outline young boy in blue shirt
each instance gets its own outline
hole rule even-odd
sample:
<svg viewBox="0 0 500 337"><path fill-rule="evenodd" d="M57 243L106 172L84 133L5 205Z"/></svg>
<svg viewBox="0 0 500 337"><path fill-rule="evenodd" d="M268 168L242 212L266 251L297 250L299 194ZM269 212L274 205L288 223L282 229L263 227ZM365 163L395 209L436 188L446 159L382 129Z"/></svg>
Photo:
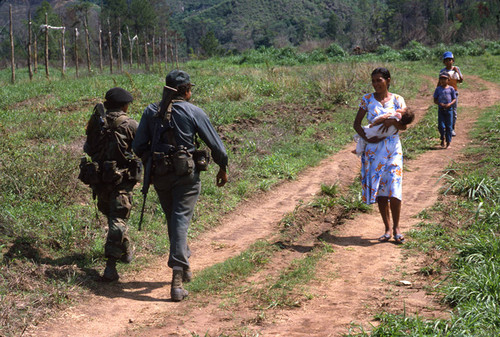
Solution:
<svg viewBox="0 0 500 337"><path fill-rule="evenodd" d="M459 68L454 65L454 57L452 51L446 51L443 55L443 63L445 66L445 68L441 69L440 73L444 72L448 73L449 77L448 84L453 87L456 93L456 103L452 106L453 110L452 136L456 136L455 130L455 126L457 118L458 89L457 84L463 82L463 76Z"/></svg>
<svg viewBox="0 0 500 337"><path fill-rule="evenodd" d="M450 146L453 128L453 106L456 102L456 92L452 86L448 85L449 75L447 72L441 72L439 76L439 86L435 90L433 97L434 97L434 103L438 105L438 129L440 133L441 145L443 148L445 145L445 139L446 141L446 149Z"/></svg>

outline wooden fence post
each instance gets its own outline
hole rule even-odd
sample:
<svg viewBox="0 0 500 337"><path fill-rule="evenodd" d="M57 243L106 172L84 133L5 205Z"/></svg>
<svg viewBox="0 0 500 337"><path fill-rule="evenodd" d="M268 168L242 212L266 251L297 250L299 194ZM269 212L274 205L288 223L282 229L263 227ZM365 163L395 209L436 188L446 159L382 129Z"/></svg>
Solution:
<svg viewBox="0 0 500 337"><path fill-rule="evenodd" d="M50 77L49 68L49 38L48 19L48 13L45 13L45 64L46 76L49 80Z"/></svg>
<svg viewBox="0 0 500 337"><path fill-rule="evenodd" d="M132 68L132 64L133 60L132 61L133 49L133 41L130 36L130 33L128 25L126 26L127 30L127 34L129 43L129 67Z"/></svg>
<svg viewBox="0 0 500 337"><path fill-rule="evenodd" d="M165 45L165 71L168 72L168 44L167 35L167 31L164 31L163 34L165 37L163 38L163 42Z"/></svg>
<svg viewBox="0 0 500 337"><path fill-rule="evenodd" d="M29 9L29 12L28 17L29 15L28 24L28 68L30 81L31 81L33 77L32 60L32 46L31 48L32 40L32 27L31 16L31 12Z"/></svg>
<svg viewBox="0 0 500 337"><path fill-rule="evenodd" d="M37 47L37 34L35 34L34 37L34 56L33 54L34 62L34 73L38 73L38 52Z"/></svg>
<svg viewBox="0 0 500 337"><path fill-rule="evenodd" d="M178 42L180 41L178 37L177 38L177 34L175 37L175 56L177 69L179 69L178 50Z"/></svg>
<svg viewBox="0 0 500 337"><path fill-rule="evenodd" d="M145 38L144 43L145 59L145 67L146 71L149 71L149 67L148 52L148 43L147 38Z"/></svg>
<svg viewBox="0 0 500 337"><path fill-rule="evenodd" d="M9 8L9 15L10 21L9 25L10 29L10 36L11 56L11 70L12 72L11 77L11 81L13 85L15 82L15 62L14 43L13 31L12 12L12 6L10 3Z"/></svg>
<svg viewBox="0 0 500 337"><path fill-rule="evenodd" d="M102 44L102 30L100 24L99 27L99 57L100 71L102 74L103 70L103 61Z"/></svg>
<svg viewBox="0 0 500 337"><path fill-rule="evenodd" d="M119 19L118 37L118 63L119 63L118 67L120 72L123 72L123 58L122 41L122 37L120 20Z"/></svg>
<svg viewBox="0 0 500 337"><path fill-rule="evenodd" d="M140 53L140 48L141 50L140 45L139 38L136 34L137 40L137 49L136 47L137 54L137 63L138 65L137 64L138 70L141 66Z"/></svg>
<svg viewBox="0 0 500 337"><path fill-rule="evenodd" d="M153 33L152 42L152 70L154 71L156 65L155 50L155 32Z"/></svg>
<svg viewBox="0 0 500 337"><path fill-rule="evenodd" d="M158 40L158 62L157 67L158 65L158 70L161 74L162 68L161 64L162 60L162 39L161 35L159 35Z"/></svg>
<svg viewBox="0 0 500 337"><path fill-rule="evenodd" d="M66 62L65 43L65 27L63 27L62 30L61 48L62 52L62 76L65 77L66 67Z"/></svg>
<svg viewBox="0 0 500 337"><path fill-rule="evenodd" d="M113 63L112 46L112 37L111 28L109 22L109 17L108 19L108 44L109 56L110 72L112 75L113 71Z"/></svg>
<svg viewBox="0 0 500 337"><path fill-rule="evenodd" d="M75 26L74 46L75 60L75 65L76 75L77 79L79 77L79 73L78 48L78 43L77 45L78 40L79 32L78 34L78 30Z"/></svg>
<svg viewBox="0 0 500 337"><path fill-rule="evenodd" d="M84 21L85 38L86 50L87 66L89 74L92 72L91 65L90 45L89 40L88 21L87 15L86 14Z"/></svg>

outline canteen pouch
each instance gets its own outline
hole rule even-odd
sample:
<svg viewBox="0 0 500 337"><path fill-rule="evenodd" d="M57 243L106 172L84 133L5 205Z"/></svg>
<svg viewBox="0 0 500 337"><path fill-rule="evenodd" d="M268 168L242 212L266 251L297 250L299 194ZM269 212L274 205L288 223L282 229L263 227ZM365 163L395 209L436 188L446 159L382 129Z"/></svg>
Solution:
<svg viewBox="0 0 500 337"><path fill-rule="evenodd" d="M208 150L195 150L193 153L193 158L195 165L196 169L199 171L206 171L210 162L210 154Z"/></svg>
<svg viewBox="0 0 500 337"><path fill-rule="evenodd" d="M143 166L141 160L137 158L135 158L128 161L128 176L129 180L134 181L141 181L142 176Z"/></svg>
<svg viewBox="0 0 500 337"><path fill-rule="evenodd" d="M176 151L172 156L172 161L175 173L178 176L183 176L191 174L193 172L195 164L192 155L187 150L184 146L179 146Z"/></svg>
<svg viewBox="0 0 500 337"><path fill-rule="evenodd" d="M153 176L163 176L173 171L172 163L170 158L171 157L162 152L155 152L153 155L153 159L154 167Z"/></svg>
<svg viewBox="0 0 500 337"><path fill-rule="evenodd" d="M78 178L80 180L85 184L90 185L96 185L101 182L99 172L99 168L98 163L94 162L90 162L86 157L82 157L79 166L80 170Z"/></svg>
<svg viewBox="0 0 500 337"><path fill-rule="evenodd" d="M117 168L117 162L115 161L104 161L102 167L102 181L109 184L110 183L117 185L121 183L123 179L122 171L121 173Z"/></svg>

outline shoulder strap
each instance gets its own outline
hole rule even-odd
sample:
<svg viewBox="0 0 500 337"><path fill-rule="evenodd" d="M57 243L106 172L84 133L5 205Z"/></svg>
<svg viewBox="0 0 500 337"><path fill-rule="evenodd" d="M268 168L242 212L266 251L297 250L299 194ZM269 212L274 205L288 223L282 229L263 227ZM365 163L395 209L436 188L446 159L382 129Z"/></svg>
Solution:
<svg viewBox="0 0 500 337"><path fill-rule="evenodd" d="M164 117L163 118L168 122L169 126L166 130L168 144L173 145L171 146L177 147L177 144L175 138L174 132L174 128L172 125L171 113L172 111L172 102L168 107ZM159 114L159 108L160 104L158 104L158 113L157 111L158 118L162 118Z"/></svg>
<svg viewBox="0 0 500 337"><path fill-rule="evenodd" d="M112 126L111 126L113 130L116 130L121 123L122 123L129 118L128 116L124 114L114 119Z"/></svg>

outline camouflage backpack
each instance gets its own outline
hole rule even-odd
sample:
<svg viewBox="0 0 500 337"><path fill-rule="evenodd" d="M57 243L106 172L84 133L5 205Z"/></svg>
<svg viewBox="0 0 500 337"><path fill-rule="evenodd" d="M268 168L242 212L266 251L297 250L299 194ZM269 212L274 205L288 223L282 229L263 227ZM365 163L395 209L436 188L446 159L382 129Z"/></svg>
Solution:
<svg viewBox="0 0 500 337"><path fill-rule="evenodd" d="M92 160L90 163L84 156L80 165L81 170L79 177L85 184L96 185L100 183L111 183L118 184L125 179L139 181L142 168L142 163L133 152L128 151L127 137L116 131L120 124L129 119L128 115L122 115L112 119L107 117L103 104L100 103L96 105L87 125L86 132L87 138L84 147L84 152L90 156Z"/></svg>

